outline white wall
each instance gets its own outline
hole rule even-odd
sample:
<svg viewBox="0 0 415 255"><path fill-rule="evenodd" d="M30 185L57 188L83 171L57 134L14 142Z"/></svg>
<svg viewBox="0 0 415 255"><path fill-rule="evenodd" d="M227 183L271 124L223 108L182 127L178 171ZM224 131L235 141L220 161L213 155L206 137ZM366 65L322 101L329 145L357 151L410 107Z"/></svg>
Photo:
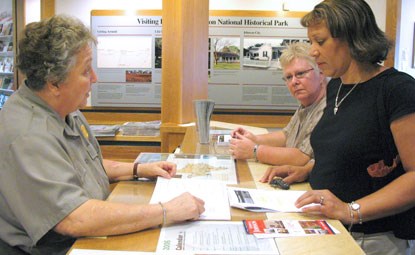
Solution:
<svg viewBox="0 0 415 255"><path fill-rule="evenodd" d="M129 10L134 9L162 9L162 0L69 0L55 0L56 13L59 14L64 13L76 16L89 26L90 22L90 11L94 9L125 9ZM210 10L282 10L283 2L285 7L291 11L309 11L321 0L209 0ZM375 14L379 27L384 30L386 22L386 0L366 0L373 10Z"/></svg>
<svg viewBox="0 0 415 255"><path fill-rule="evenodd" d="M40 20L41 9L40 0L25 0L25 22L26 24Z"/></svg>
<svg viewBox="0 0 415 255"><path fill-rule="evenodd" d="M6 12L11 15L12 13L12 0L0 0L0 13Z"/></svg>
<svg viewBox="0 0 415 255"><path fill-rule="evenodd" d="M395 67L400 70L405 72L415 77L415 69L413 66L415 40L414 35L415 18L413 14L415 13L415 1L411 0L402 0L402 4L400 26L400 31L397 32L396 41L397 46L395 50Z"/></svg>

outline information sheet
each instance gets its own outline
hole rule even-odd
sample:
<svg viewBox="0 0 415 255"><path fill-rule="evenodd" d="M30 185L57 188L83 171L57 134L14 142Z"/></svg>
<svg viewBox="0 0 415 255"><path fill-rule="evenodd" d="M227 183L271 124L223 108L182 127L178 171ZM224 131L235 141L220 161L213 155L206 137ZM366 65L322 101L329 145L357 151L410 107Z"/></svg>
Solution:
<svg viewBox="0 0 415 255"><path fill-rule="evenodd" d="M169 179L158 177L157 181L150 203L166 202L185 192L188 192L204 201L205 212L200 215L200 220L230 220L231 218L230 208L227 193L226 184L219 181L212 181L189 179L179 179L175 178Z"/></svg>
<svg viewBox="0 0 415 255"><path fill-rule="evenodd" d="M166 251L174 251L175 253L192 251L196 254L220 254L274 254L278 255L279 253L276 243L273 239L258 239L253 236L246 233L243 223L240 221L230 221L226 222L220 221L195 221L166 227L162 227L157 248L157 253L162 253Z"/></svg>

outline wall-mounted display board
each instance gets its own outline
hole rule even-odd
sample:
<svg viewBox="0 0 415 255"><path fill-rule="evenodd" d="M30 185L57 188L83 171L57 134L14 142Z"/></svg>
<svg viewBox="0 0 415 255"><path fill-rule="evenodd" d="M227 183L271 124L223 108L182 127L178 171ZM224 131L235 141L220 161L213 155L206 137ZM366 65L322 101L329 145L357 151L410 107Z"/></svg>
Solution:
<svg viewBox="0 0 415 255"><path fill-rule="evenodd" d="M289 110L297 108L298 102L292 98L282 79L282 73L279 62L281 51L287 44L298 41L307 41L306 29L301 26L300 20L304 13L256 11L210 11L209 24L209 32L208 97L216 102L215 109L276 109ZM124 15L124 11L116 11L92 10L91 15L91 27L93 34L97 37L98 43L94 50L94 66L98 76L98 82L92 86L92 106L131 107L160 107L161 78L162 21L161 10L136 11L136 15Z"/></svg>

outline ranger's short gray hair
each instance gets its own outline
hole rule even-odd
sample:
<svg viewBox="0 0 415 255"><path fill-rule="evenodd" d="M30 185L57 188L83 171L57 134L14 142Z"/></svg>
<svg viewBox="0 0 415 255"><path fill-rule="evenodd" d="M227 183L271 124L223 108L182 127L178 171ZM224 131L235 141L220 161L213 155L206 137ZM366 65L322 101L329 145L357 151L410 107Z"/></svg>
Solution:
<svg viewBox="0 0 415 255"><path fill-rule="evenodd" d="M28 24L23 32L25 34L19 43L19 49L17 59L17 66L26 76L26 82L27 86L36 91L42 90L48 81L56 86L65 81L69 72L75 63L77 53L90 43L97 43L96 39L85 25L79 20L75 18L63 15L57 15L48 19Z"/></svg>

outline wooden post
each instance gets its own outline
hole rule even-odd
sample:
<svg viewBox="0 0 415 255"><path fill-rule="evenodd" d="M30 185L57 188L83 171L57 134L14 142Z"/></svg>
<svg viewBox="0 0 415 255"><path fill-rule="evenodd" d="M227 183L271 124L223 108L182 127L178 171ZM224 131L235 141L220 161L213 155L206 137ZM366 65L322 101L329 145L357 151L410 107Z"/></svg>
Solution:
<svg viewBox="0 0 415 255"><path fill-rule="evenodd" d="M41 0L41 19L48 18L54 15L55 13L55 0Z"/></svg>
<svg viewBox="0 0 415 255"><path fill-rule="evenodd" d="M13 2L13 42L14 62L14 66L16 66L16 60L18 53L18 44L21 34L21 33L25 26L26 21L25 20L25 11L24 13L25 7L25 1L23 0L16 0L14 1ZM24 80L24 75L19 72L18 68L14 68L14 79L13 90L16 90Z"/></svg>
<svg viewBox="0 0 415 255"><path fill-rule="evenodd" d="M385 32L389 39L396 43L395 44L390 50L387 58L384 63L385 66L390 67L394 67L395 63L394 61L395 57L395 52L396 44L399 40L397 42L396 38L397 30L400 30L400 26L397 20L400 19L401 15L401 0L387 0L386 3L386 27Z"/></svg>
<svg viewBox="0 0 415 255"><path fill-rule="evenodd" d="M193 104L193 99L204 99L208 97L207 89L208 83L208 36L209 4L209 0L163 0L162 21L162 63L161 116L162 125L161 128L161 146L162 152L169 152L178 145L180 144L186 130L177 125L194 121Z"/></svg>

